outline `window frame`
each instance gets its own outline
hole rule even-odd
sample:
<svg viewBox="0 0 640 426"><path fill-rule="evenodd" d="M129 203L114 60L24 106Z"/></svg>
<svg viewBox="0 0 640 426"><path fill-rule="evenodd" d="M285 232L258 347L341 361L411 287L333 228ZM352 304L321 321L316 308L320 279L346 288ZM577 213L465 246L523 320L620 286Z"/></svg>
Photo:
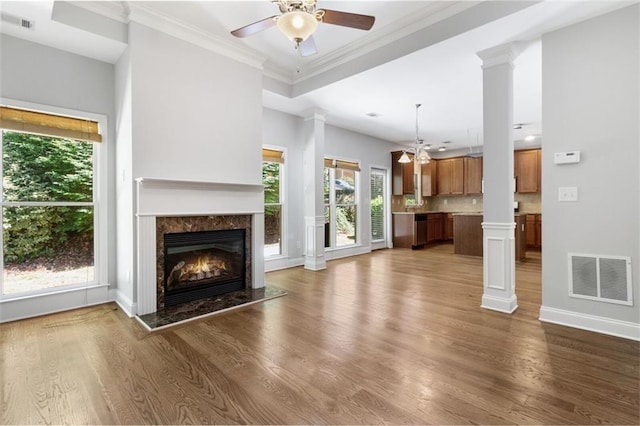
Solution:
<svg viewBox="0 0 640 426"><path fill-rule="evenodd" d="M108 140L108 123L106 115L87 112L5 98L0 98L0 103L8 106L50 114L85 118L99 123L100 132L103 138L103 143L81 141L77 143L91 143L93 148L93 196L91 202L5 202L2 196L2 184L0 180L0 220L2 220L5 207L28 206L93 206L94 244L94 277L92 281L12 294L4 294L4 247L3 233L0 231L0 269L3 273L0 279L0 302L58 293L81 289L108 285L108 222L107 201L108 188L107 181L108 161L106 144ZM0 161L0 177L5 175ZM3 151L3 143L0 143L0 156Z"/></svg>
<svg viewBox="0 0 640 426"><path fill-rule="evenodd" d="M354 174L354 204L336 203L336 169L348 170L352 169L339 167L336 165L343 161L350 163L354 163L359 165L359 161L343 160L332 157L325 157L325 164L324 169L328 169L329 175L329 204L324 203L324 181L323 184L323 203L324 209L329 208L329 231L330 235L328 247L324 247L325 250L336 250L352 248L361 245L362 238L361 233L362 228L360 195L361 195L360 187L361 183L361 169L353 170ZM336 211L337 207L345 207L354 206L356 211L355 220L355 238L352 244L348 244L337 246L337 240ZM333 161L334 166L327 166L327 161ZM323 173L323 181L324 179L324 171Z"/></svg>
<svg viewBox="0 0 640 426"><path fill-rule="evenodd" d="M273 150L282 152L283 160L279 165L279 197L280 203L264 203L264 196L263 199L263 203L264 207L271 206L280 206L281 211L280 242L281 250L280 254L267 256L264 253L264 247L263 249L263 253L265 261L287 257L288 255L288 248L287 239L285 238L287 226L287 216L286 189L286 169L287 151L286 147L264 144L261 149ZM266 231L262 241L266 238ZM261 164L262 164L269 161L262 161Z"/></svg>

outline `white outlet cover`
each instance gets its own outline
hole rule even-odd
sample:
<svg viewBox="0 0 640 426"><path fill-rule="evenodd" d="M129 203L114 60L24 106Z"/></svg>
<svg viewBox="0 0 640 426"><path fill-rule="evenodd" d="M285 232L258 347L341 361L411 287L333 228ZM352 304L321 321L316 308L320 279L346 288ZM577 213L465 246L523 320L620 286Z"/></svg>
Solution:
<svg viewBox="0 0 640 426"><path fill-rule="evenodd" d="M574 202L578 200L578 187L558 187L558 200L562 202Z"/></svg>

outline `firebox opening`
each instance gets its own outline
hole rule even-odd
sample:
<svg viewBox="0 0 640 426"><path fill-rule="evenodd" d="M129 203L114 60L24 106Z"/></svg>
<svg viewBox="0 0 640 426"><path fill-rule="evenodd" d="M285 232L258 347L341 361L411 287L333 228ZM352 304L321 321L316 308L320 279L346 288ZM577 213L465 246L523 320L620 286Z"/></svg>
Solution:
<svg viewBox="0 0 640 426"><path fill-rule="evenodd" d="M165 306L168 306L244 289L245 285L245 229L234 230L170 233L164 235L164 280Z"/></svg>

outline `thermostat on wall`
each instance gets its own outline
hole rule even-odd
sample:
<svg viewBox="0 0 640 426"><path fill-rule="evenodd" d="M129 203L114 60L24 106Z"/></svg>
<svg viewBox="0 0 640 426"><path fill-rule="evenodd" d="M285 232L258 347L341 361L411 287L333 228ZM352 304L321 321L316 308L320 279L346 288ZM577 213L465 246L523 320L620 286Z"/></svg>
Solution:
<svg viewBox="0 0 640 426"><path fill-rule="evenodd" d="M554 164L561 164L580 163L580 151L570 151L568 152L564 152L554 153Z"/></svg>

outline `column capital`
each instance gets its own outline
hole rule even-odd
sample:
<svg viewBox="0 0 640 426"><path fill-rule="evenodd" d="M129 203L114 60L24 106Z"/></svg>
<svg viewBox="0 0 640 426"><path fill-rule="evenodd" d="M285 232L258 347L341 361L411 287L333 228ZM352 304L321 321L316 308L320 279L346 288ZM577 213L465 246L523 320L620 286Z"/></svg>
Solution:
<svg viewBox="0 0 640 426"><path fill-rule="evenodd" d="M496 46L477 52L477 56L482 60L482 68L487 68L503 64L509 64L513 68L513 62L524 49L524 44L516 42L512 42Z"/></svg>
<svg viewBox="0 0 640 426"><path fill-rule="evenodd" d="M328 111L319 108L315 108L315 109L308 110L304 112L304 120L306 121L315 120L319 121L326 122L326 116L328 113Z"/></svg>

